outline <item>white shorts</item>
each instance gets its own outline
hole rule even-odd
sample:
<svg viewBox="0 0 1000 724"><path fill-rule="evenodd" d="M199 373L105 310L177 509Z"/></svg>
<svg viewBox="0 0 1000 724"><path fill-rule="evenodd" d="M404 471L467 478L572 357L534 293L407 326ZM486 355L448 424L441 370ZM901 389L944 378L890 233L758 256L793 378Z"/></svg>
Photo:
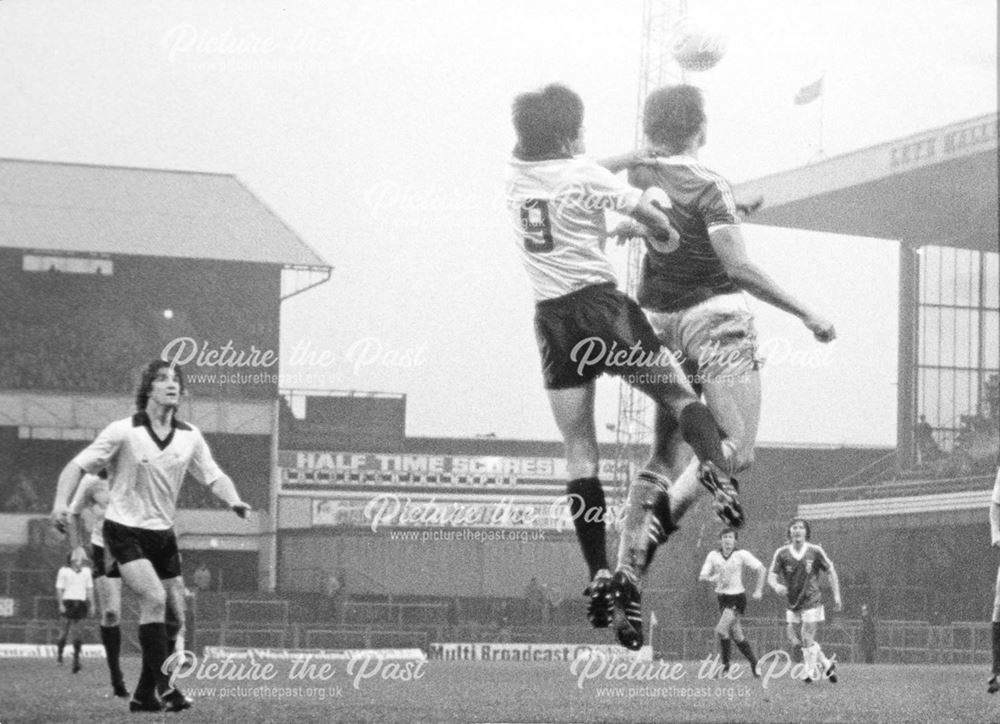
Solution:
<svg viewBox="0 0 1000 724"><path fill-rule="evenodd" d="M799 611L786 610L786 621L791 624L806 623L817 623L825 621L825 610L823 605L822 605Z"/></svg>
<svg viewBox="0 0 1000 724"><path fill-rule="evenodd" d="M696 376L693 384L713 379L738 377L759 368L761 361L757 356L758 348L753 318L742 293L715 295L695 306L675 312L647 312L647 316L660 341L675 353L680 353L679 361L683 363L687 372Z"/></svg>

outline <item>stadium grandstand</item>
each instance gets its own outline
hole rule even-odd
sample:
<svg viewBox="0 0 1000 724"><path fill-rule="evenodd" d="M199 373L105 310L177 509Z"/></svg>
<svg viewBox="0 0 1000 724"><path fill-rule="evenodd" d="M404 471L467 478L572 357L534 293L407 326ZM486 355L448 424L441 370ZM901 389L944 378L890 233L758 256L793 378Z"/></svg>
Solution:
<svg viewBox="0 0 1000 724"><path fill-rule="evenodd" d="M739 185L740 193L765 197L764 207L754 216L754 223L897 240L899 244L899 330L897 446L890 463L845 476L834 486L810 484L798 496L797 514L815 521L833 558L865 588L864 597L883 617L927 619L938 622L984 620L990 606L995 563L989 555L965 555L970 545L980 548L989 538L987 511L993 479L1000 461L1000 263L998 259L997 114L969 119ZM896 590L894 602L883 600L888 590Z"/></svg>
<svg viewBox="0 0 1000 724"><path fill-rule="evenodd" d="M238 480L243 497L260 513L252 530L231 516L207 490L189 480L182 490L177 528L181 549L190 560L203 562L216 571L216 581L229 590L258 590L267 567L271 479L275 461L279 382L277 360L281 300L328 279L331 268L235 177L228 175L3 159L0 163L0 431L0 554L6 614L53 619L52 573L65 556L65 541L51 531L47 519L60 469L109 422L132 413L139 368L153 358L167 356L185 366L189 393L179 413L202 428L218 462ZM248 368L257 374L235 377L228 372Z"/></svg>

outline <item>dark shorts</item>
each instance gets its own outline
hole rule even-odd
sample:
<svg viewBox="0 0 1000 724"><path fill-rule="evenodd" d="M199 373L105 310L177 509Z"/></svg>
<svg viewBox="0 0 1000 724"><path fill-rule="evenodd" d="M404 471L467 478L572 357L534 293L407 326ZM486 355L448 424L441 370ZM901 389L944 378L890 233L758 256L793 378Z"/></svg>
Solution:
<svg viewBox="0 0 1000 724"><path fill-rule="evenodd" d="M86 601L78 600L64 600L63 604L65 611L64 616L71 621L78 621L87 617L88 609L88 605Z"/></svg>
<svg viewBox="0 0 1000 724"><path fill-rule="evenodd" d="M744 592L740 594L718 594L719 610L723 611L728 608L734 609L736 613L741 615L745 614L746 606L746 596Z"/></svg>
<svg viewBox="0 0 1000 724"><path fill-rule="evenodd" d="M582 386L605 372L623 376L655 375L655 370L647 364L635 364L636 360L658 355L663 347L638 304L611 284L592 285L564 296L536 303L535 330L541 358L545 389L561 389ZM633 355L627 353L638 344ZM629 381L642 387L642 382Z"/></svg>
<svg viewBox="0 0 1000 724"><path fill-rule="evenodd" d="M161 530L150 530L126 526L105 519L103 531L106 551L120 566L141 559L149 560L161 581L181 576L181 561L176 537L173 529Z"/></svg>
<svg viewBox="0 0 1000 724"><path fill-rule="evenodd" d="M99 577L105 576L109 578L120 578L120 573L117 561L113 559L104 547L95 545L91 545L92 574L95 579Z"/></svg>

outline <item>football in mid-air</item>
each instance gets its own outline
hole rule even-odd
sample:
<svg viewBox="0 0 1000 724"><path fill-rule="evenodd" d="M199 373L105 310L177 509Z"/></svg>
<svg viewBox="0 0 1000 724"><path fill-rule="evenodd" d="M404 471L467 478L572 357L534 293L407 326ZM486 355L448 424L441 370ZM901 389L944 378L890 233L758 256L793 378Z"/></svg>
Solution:
<svg viewBox="0 0 1000 724"><path fill-rule="evenodd" d="M673 30L670 49L673 57L680 67L688 71L705 71L715 66L722 58L726 52L727 42L724 35L703 22L686 16L678 21Z"/></svg>

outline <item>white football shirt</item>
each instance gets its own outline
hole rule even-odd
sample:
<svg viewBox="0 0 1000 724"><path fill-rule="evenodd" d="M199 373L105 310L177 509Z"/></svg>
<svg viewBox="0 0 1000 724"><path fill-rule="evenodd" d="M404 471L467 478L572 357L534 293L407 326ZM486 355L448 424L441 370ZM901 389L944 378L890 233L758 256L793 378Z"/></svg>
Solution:
<svg viewBox="0 0 1000 724"><path fill-rule="evenodd" d="M592 285L618 281L613 266L603 250L607 236L605 215L608 210L628 215L638 203L643 193L587 157L537 161L510 160L506 185L506 199L517 244L530 279L536 301L559 297Z"/></svg>
<svg viewBox="0 0 1000 724"><path fill-rule="evenodd" d="M63 590L62 600L71 600L84 601L88 600L87 592L93 588L93 581L90 567L82 567L79 572L68 566L62 566L57 573L56 588Z"/></svg>
<svg viewBox="0 0 1000 724"><path fill-rule="evenodd" d="M718 574L718 578L715 585L715 593L720 594L734 595L746 592L743 582L743 572L744 568L752 570L764 570L764 565L757 558L747 551L742 549L735 549L727 559L719 550L711 550L706 558L699 576L710 576Z"/></svg>
<svg viewBox="0 0 1000 724"><path fill-rule="evenodd" d="M109 501L105 514L106 519L126 526L156 530L165 530L173 527L178 494L186 473L190 472L202 484L209 485L223 475L199 430L194 426L174 418L171 431L165 440L158 440L152 430L146 412L140 412L131 417L116 421L107 426L89 446L76 456L74 462L86 471L95 474L102 468L107 468L110 486Z"/></svg>

